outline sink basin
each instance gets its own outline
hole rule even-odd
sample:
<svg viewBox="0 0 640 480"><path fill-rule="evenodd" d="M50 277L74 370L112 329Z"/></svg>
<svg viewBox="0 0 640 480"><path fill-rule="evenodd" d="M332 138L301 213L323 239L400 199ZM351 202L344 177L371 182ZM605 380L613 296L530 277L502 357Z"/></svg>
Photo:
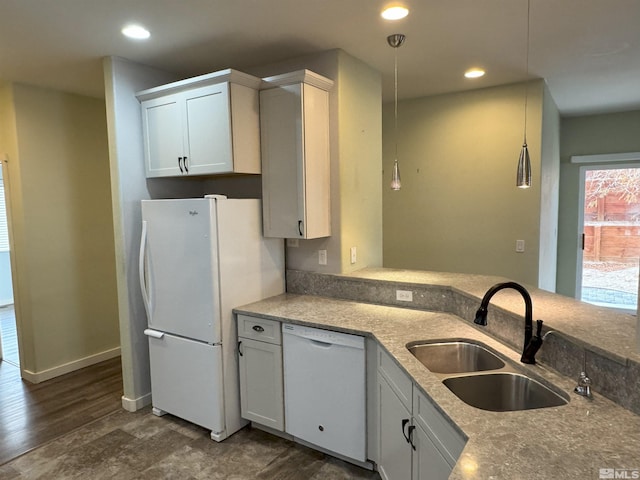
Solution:
<svg viewBox="0 0 640 480"><path fill-rule="evenodd" d="M419 361L433 373L447 374L475 372L501 369L506 365L499 357L481 345L464 341L447 341L445 342L423 343L409 344L407 348Z"/></svg>
<svg viewBox="0 0 640 480"><path fill-rule="evenodd" d="M535 380L521 374L508 372L499 372L476 375L446 378L443 382L453 393L466 403L480 409L499 412L533 409L560 406L569 403L566 399Z"/></svg>

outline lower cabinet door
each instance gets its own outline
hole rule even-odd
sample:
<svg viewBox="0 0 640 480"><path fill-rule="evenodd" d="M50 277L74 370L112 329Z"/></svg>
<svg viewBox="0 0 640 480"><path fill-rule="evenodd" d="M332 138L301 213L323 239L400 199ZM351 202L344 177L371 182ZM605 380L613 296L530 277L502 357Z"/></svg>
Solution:
<svg viewBox="0 0 640 480"><path fill-rule="evenodd" d="M280 431L284 431L283 371L282 360L282 346L258 341L240 337L239 354L239 367L241 398L241 414L243 418Z"/></svg>
<svg viewBox="0 0 640 480"><path fill-rule="evenodd" d="M449 478L452 468L448 463L420 425L418 423L413 432L412 439L416 449L413 453L413 480L445 480Z"/></svg>
<svg viewBox="0 0 640 480"><path fill-rule="evenodd" d="M411 415L383 377L378 374L378 403L380 423L379 428L380 456L378 466L379 473L384 480L410 480L412 473L412 449L405 437L408 433L411 422Z"/></svg>

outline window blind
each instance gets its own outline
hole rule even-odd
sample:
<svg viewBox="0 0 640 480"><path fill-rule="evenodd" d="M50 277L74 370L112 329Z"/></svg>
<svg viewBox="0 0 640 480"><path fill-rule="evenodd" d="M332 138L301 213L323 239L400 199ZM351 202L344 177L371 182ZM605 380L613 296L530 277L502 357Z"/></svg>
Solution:
<svg viewBox="0 0 640 480"><path fill-rule="evenodd" d="M4 191L4 186L2 182L2 177L0 174L0 252L9 251L9 244L8 231L6 211L6 205Z"/></svg>

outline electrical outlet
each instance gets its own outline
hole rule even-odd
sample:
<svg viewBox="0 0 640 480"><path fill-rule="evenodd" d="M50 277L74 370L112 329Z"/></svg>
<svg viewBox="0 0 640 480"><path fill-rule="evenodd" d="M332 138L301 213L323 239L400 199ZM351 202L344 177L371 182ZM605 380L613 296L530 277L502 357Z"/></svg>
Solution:
<svg viewBox="0 0 640 480"><path fill-rule="evenodd" d="M396 299L399 301L403 301L412 302L413 300L412 291L398 290L396 290Z"/></svg>
<svg viewBox="0 0 640 480"><path fill-rule="evenodd" d="M299 247L299 240L296 238L288 238L286 241L286 243L287 247L291 247L295 248Z"/></svg>
<svg viewBox="0 0 640 480"><path fill-rule="evenodd" d="M327 250L318 250L318 259L319 265L327 265Z"/></svg>
<svg viewBox="0 0 640 480"><path fill-rule="evenodd" d="M516 240L516 252L521 253L525 251L525 241L523 240Z"/></svg>
<svg viewBox="0 0 640 480"><path fill-rule="evenodd" d="M350 248L350 262L351 264L355 264L357 260L357 250L355 246L354 246Z"/></svg>

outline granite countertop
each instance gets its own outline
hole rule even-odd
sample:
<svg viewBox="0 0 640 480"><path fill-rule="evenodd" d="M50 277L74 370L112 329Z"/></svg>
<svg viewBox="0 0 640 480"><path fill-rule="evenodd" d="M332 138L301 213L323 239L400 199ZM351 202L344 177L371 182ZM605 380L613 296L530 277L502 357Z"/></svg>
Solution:
<svg viewBox="0 0 640 480"><path fill-rule="evenodd" d="M540 364L532 366L519 363L519 354L455 315L333 299L309 295L284 294L234 309L239 313L373 337L396 361L415 383L469 439L451 475L450 479L540 479L563 478L598 479L600 468L640 469L640 417L596 393L592 400L574 394L575 380L562 376ZM514 412L493 412L477 409L464 403L444 386L439 378L428 370L405 349L407 342L446 338L469 338L482 342L513 361L517 367L535 378L541 379L564 391L571 400L566 406ZM484 285L469 284L472 291L484 289Z"/></svg>
<svg viewBox="0 0 640 480"><path fill-rule="evenodd" d="M525 284L532 298L534 307L534 319L539 318L543 319L547 327L558 331L593 350L599 352L609 358L623 364L629 359L640 362L640 349L636 316L619 312L609 308L596 306ZM512 281L506 278L485 275L382 268L365 268L339 277L375 283L382 282L411 285L437 285L449 288L464 295L480 299L489 288L496 283ZM522 298L514 292L502 293L493 297L491 304L520 315L524 313Z"/></svg>

